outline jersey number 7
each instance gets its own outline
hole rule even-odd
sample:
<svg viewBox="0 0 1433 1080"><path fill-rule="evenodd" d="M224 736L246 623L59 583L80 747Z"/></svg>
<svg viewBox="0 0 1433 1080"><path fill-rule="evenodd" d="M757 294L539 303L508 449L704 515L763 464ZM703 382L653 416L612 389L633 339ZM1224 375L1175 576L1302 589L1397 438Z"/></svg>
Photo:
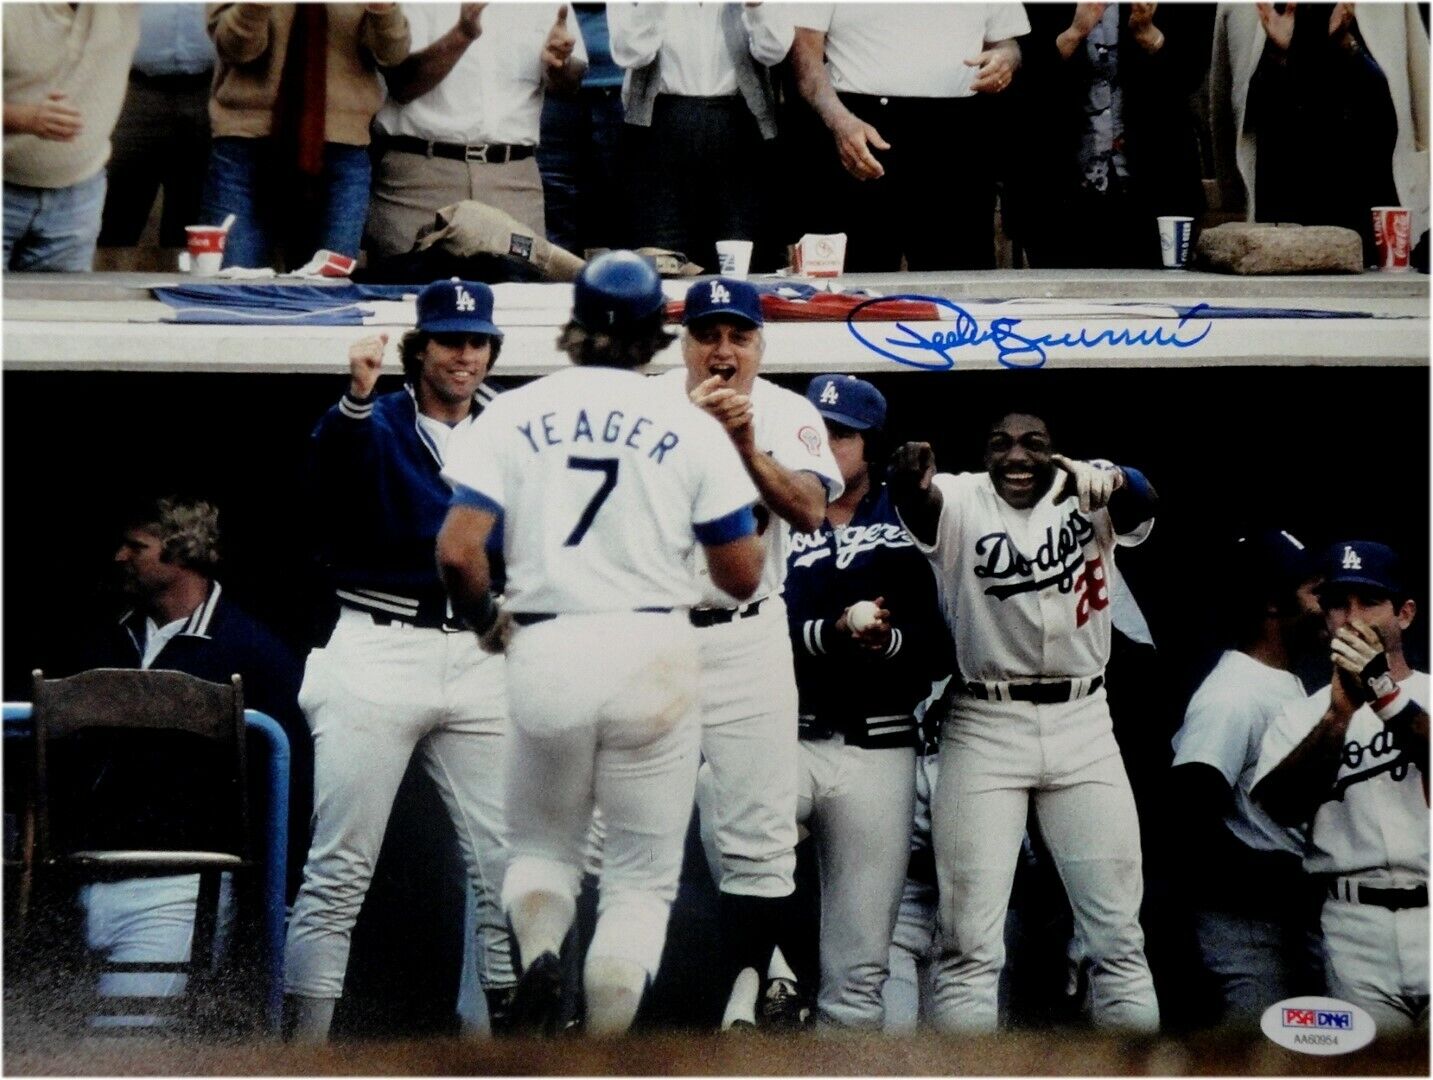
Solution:
<svg viewBox="0 0 1433 1080"><path fill-rule="evenodd" d="M615 458L594 458L569 456L567 464L570 469L603 473L603 479L599 487L584 509L572 531L565 541L563 546L575 546L579 544L593 523L598 512L617 484L619 460Z"/></svg>

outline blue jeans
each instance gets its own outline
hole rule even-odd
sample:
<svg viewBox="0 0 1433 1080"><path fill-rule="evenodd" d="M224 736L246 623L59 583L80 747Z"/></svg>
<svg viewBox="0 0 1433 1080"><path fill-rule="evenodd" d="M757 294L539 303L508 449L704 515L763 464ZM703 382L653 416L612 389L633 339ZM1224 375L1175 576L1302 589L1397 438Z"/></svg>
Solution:
<svg viewBox="0 0 1433 1080"><path fill-rule="evenodd" d="M230 212L236 219L225 244L224 266L258 267L271 265L271 250L275 243L284 248L290 270L303 264L320 248L355 258L359 252L370 193L371 167L367 147L325 142L318 205L305 215L290 183L296 172L276 160L276 149L271 138L218 137L213 140L201 214L202 223L219 225Z"/></svg>
<svg viewBox="0 0 1433 1080"><path fill-rule="evenodd" d="M3 189L3 252L5 269L14 271L88 272L92 267L106 193L106 172L102 170L93 177L68 187L49 189L32 187L5 182Z"/></svg>
<svg viewBox="0 0 1433 1080"><path fill-rule="evenodd" d="M541 120L541 135L536 154L543 184L548 241L580 255L588 248L627 246L626 207L621 185L619 145L623 123L623 110L617 86L609 89L583 88L576 99L566 99L550 94L545 97Z"/></svg>

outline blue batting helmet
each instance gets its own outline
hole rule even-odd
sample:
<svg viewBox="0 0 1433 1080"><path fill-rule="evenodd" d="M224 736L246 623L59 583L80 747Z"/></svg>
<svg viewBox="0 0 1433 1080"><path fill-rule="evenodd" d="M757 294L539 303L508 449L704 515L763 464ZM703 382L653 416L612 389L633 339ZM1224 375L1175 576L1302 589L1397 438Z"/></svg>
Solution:
<svg viewBox="0 0 1433 1080"><path fill-rule="evenodd" d="M603 254L587 264L577 278L574 289L573 319L587 330L606 332L621 331L650 320L664 310L665 300L659 275L649 262L631 251L620 250Z"/></svg>

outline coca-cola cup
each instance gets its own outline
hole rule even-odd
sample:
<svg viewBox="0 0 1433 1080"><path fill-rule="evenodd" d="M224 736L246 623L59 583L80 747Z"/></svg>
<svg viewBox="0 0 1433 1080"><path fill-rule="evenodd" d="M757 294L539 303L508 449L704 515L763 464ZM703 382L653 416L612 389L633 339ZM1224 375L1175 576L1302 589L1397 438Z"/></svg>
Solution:
<svg viewBox="0 0 1433 1080"><path fill-rule="evenodd" d="M201 275L216 275L221 268L227 231L223 226L209 225L186 225L187 243L187 251L192 272Z"/></svg>
<svg viewBox="0 0 1433 1080"><path fill-rule="evenodd" d="M1410 266L1410 212L1408 208L1396 206L1371 207L1373 233L1380 271L1408 271Z"/></svg>

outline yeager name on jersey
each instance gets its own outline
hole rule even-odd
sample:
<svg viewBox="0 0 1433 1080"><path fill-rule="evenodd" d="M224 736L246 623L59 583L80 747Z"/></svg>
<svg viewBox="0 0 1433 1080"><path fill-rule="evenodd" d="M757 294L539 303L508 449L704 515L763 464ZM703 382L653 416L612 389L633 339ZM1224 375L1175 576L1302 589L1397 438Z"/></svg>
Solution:
<svg viewBox="0 0 1433 1080"><path fill-rule="evenodd" d="M834 529L836 541L836 566L841 569L847 569L858 555L881 547L896 548L913 547L913 541L899 524L874 523L866 526L845 526ZM825 530L811 533L793 534L792 539L792 565L800 567L809 566L830 555L831 550L826 541Z"/></svg>
<svg viewBox="0 0 1433 1080"><path fill-rule="evenodd" d="M1038 591L1054 586L1062 593L1071 592L1077 571L1085 564L1084 545L1095 536L1094 525L1076 508L1072 508L1060 528L1047 527L1043 541L1037 548L1033 557L1026 557L1018 549L1008 532L988 533L976 539L974 548L978 561L973 571L977 578L1005 582L1012 578L1021 579L987 586L984 593L1001 600L1021 593Z"/></svg>
<svg viewBox="0 0 1433 1080"><path fill-rule="evenodd" d="M678 445L680 438L675 432L668 430L658 436L650 418L643 416L628 418L621 410L610 410L605 415L595 413L596 423L585 408L581 408L571 417L555 411L548 412L517 426L535 454L547 448L578 443L620 445L639 451L646 451L649 458L662 465L667 453Z"/></svg>

